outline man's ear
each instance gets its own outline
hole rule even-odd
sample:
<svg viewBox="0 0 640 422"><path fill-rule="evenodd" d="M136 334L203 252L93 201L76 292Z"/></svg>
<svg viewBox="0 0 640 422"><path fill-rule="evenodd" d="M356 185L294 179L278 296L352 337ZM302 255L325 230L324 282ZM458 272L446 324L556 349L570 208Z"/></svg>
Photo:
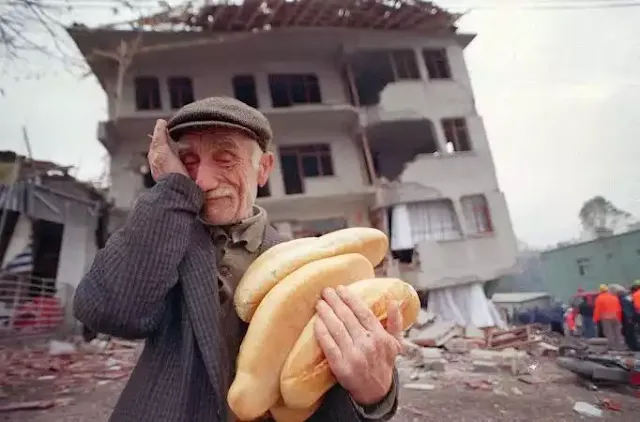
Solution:
<svg viewBox="0 0 640 422"><path fill-rule="evenodd" d="M260 159L260 162L258 170L257 180L260 187L264 187L267 182L274 165L274 154L268 150L267 152L263 153Z"/></svg>

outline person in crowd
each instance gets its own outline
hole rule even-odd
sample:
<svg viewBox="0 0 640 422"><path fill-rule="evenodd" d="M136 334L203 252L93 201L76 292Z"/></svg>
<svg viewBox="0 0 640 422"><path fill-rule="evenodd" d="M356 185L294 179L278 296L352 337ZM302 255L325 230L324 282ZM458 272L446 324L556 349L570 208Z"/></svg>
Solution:
<svg viewBox="0 0 640 422"><path fill-rule="evenodd" d="M592 338L596 337L597 333L596 329L596 325L594 321L594 306L592 297L588 295L583 295L578 306L578 312L581 316L582 330L582 336L586 338Z"/></svg>
<svg viewBox="0 0 640 422"><path fill-rule="evenodd" d="M622 317L621 321L623 338L627 347L633 351L638 351L638 343L635 330L635 312L631 293L626 288L621 288L615 291L618 297L622 311Z"/></svg>
<svg viewBox="0 0 640 422"><path fill-rule="evenodd" d="M124 227L110 237L76 290L74 301L74 315L91 330L129 339L145 339L144 350L111 416L113 422L228 422L237 420L228 407L226 397L235 373L235 362L246 328L234 310L233 297L237 284L248 267L261 253L284 240L269 223L266 211L255 204L258 187L266 184L274 164L274 156L270 149L272 130L268 120L261 112L233 98L211 97L185 105L168 121L158 120L151 136L148 159L155 185L139 195ZM316 306L318 318L314 328L317 340L337 381L336 386L326 393L321 406L309 420L317 422L385 421L396 413L398 385L395 360L402 347L402 317L397 303L391 301L386 325L382 325L364 303L344 288L325 290Z"/></svg>
<svg viewBox="0 0 640 422"><path fill-rule="evenodd" d="M594 312L594 321L601 324L604 336L608 341L609 350L619 350L623 347L622 328L621 324L622 316L622 310L618 297L610 292L607 285L603 284L600 287L600 293L595 301Z"/></svg>

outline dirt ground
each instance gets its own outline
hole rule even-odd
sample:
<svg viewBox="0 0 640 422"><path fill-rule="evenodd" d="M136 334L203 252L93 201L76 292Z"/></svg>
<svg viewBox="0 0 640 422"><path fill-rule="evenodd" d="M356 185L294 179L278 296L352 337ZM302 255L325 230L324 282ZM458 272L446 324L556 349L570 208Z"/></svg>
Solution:
<svg viewBox="0 0 640 422"><path fill-rule="evenodd" d="M393 422L441 421L462 422L470 421L477 422L502 421L506 422L529 421L546 421L553 422L586 420L571 409L577 400L596 405L601 399L610 399L620 404L620 412L604 410L604 417L600 420L636 422L640 420L640 399L607 390L593 392L576 384L572 375L554 382L532 385L521 382L514 378L501 378L493 383L489 389L471 389L464 383L442 382L438 380L432 380L434 389L429 391L417 391L403 388L401 392L401 405ZM39 411L28 411L0 414L0 421L25 422L106 422L125 381L119 380L100 386L96 386L93 390L74 397L70 403ZM484 381L482 376L475 380Z"/></svg>
<svg viewBox="0 0 640 422"><path fill-rule="evenodd" d="M435 422L544 421L555 422L591 419L580 415L572 409L577 402L584 402L597 407L604 401L608 401L620 410L609 410L603 407L601 420L640 422L640 399L631 394L602 387L595 392L578 383L576 376L558 367L553 358L544 357L535 359L535 372L515 377L505 370L489 373L478 373L472 370L472 364L466 356L448 354L444 371L419 369L408 360L398 360L401 387L399 408L393 422L431 421ZM99 352L82 350L72 356L51 357L44 349L34 349L26 352L15 349L0 349L0 422L106 422L139 354L140 346L114 342ZM39 410L2 411L3 406L30 401L47 401L50 408Z"/></svg>

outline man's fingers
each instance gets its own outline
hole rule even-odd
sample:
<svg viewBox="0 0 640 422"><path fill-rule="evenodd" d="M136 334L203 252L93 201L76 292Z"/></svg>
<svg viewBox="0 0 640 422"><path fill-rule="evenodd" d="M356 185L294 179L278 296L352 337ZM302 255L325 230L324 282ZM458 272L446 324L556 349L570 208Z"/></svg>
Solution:
<svg viewBox="0 0 640 422"><path fill-rule="evenodd" d="M321 318L317 318L314 324L314 330L316 338L327 360L331 366L331 362L339 362L342 358L341 350L326 325Z"/></svg>
<svg viewBox="0 0 640 422"><path fill-rule="evenodd" d="M340 295L334 289L327 289L322 293L323 297L332 308L337 316L343 323L347 329L351 338L355 341L367 336L368 331L361 323L350 307L345 303Z"/></svg>
<svg viewBox="0 0 640 422"><path fill-rule="evenodd" d="M381 329L381 325L378 319L363 301L343 286L339 286L337 289L338 295L356 317L360 325L370 332L374 332Z"/></svg>
<svg viewBox="0 0 640 422"><path fill-rule="evenodd" d="M400 341L402 339L403 319L399 304L397 301L389 301L387 308L387 318L386 331Z"/></svg>
<svg viewBox="0 0 640 422"><path fill-rule="evenodd" d="M331 306L323 300L320 300L316 307L317 313L319 318L323 323L333 340L339 347L343 351L353 347L353 341L344 323L336 314Z"/></svg>

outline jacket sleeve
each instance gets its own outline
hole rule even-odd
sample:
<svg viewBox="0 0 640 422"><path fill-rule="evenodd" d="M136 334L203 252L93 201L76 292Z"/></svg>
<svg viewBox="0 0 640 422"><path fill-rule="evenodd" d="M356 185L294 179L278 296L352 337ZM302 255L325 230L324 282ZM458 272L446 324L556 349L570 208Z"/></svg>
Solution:
<svg viewBox="0 0 640 422"><path fill-rule="evenodd" d="M600 299L600 295L595 301L593 314L593 318L594 322L598 323L600 320L601 309L602 305L602 301Z"/></svg>
<svg viewBox="0 0 640 422"><path fill-rule="evenodd" d="M159 180L156 185L139 196L124 227L110 237L105 247L98 252L89 271L79 284L74 296L73 307L75 317L92 330L124 338L137 339L147 337L155 331L162 321L165 310L165 299L178 280L178 266L185 254L194 222L202 204L202 194L195 183L183 175L171 174Z"/></svg>
<svg viewBox="0 0 640 422"><path fill-rule="evenodd" d="M348 392L338 385L334 386L325 396L322 405L309 421L315 422L370 422L387 421L391 419L397 411L398 405L398 388L399 384L397 371L395 368L392 386L389 393L381 403L377 405L365 408L356 405Z"/></svg>

